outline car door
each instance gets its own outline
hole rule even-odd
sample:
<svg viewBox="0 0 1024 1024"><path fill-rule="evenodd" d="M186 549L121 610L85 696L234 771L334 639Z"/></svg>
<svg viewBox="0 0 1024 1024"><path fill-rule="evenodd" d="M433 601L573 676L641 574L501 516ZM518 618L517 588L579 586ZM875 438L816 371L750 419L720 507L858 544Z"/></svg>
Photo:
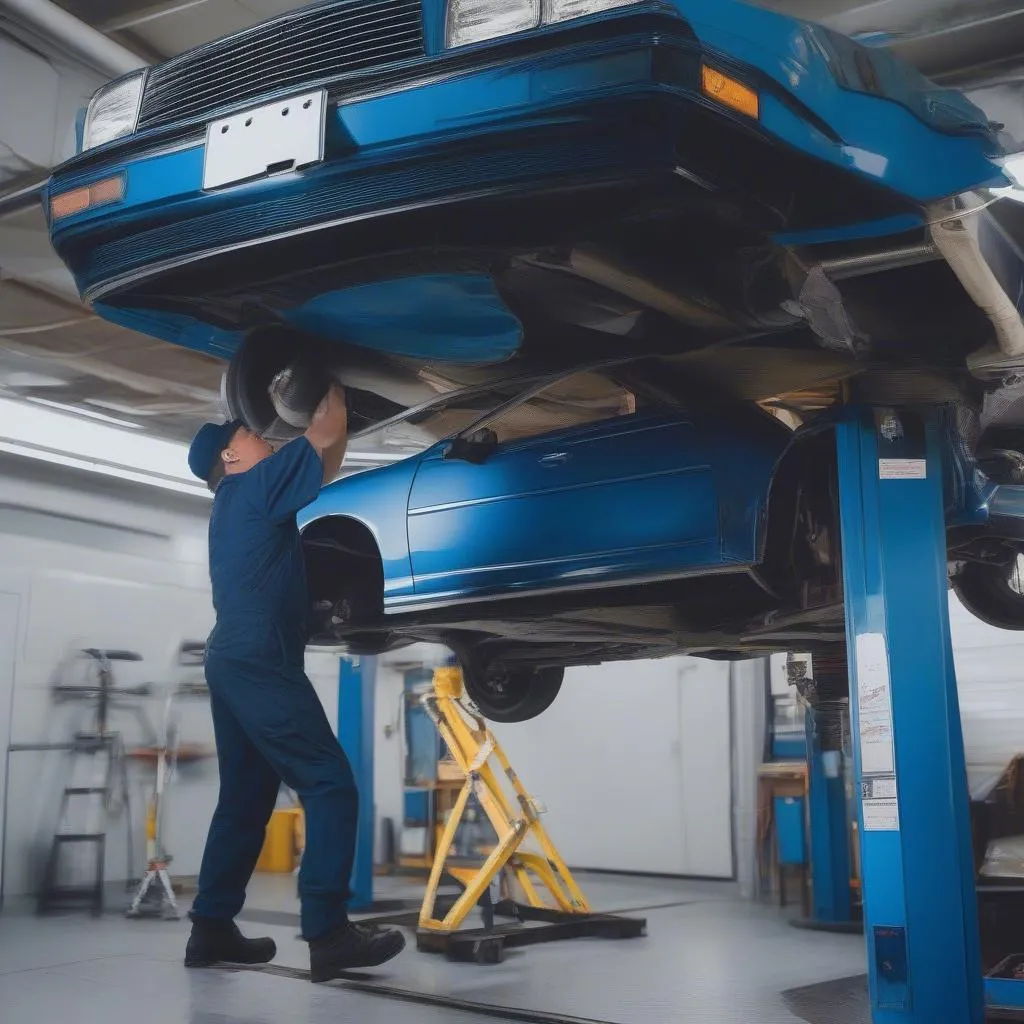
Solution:
<svg viewBox="0 0 1024 1024"><path fill-rule="evenodd" d="M712 472L698 432L685 413L645 403L606 374L588 370L556 381L527 401L482 424L497 434L497 445L479 462L447 457L442 446L422 461L410 491L408 527L415 594L453 598L552 587L582 585L675 573L716 564L720 558L718 509Z"/></svg>

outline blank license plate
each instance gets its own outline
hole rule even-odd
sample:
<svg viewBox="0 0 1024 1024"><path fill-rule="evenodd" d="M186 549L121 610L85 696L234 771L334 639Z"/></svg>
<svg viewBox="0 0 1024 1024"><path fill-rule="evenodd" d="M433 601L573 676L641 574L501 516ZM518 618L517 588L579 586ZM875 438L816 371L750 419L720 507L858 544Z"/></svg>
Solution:
<svg viewBox="0 0 1024 1024"><path fill-rule="evenodd" d="M321 162L324 157L326 94L322 89L265 105L212 123L208 126L204 164L203 188L209 190L307 167Z"/></svg>

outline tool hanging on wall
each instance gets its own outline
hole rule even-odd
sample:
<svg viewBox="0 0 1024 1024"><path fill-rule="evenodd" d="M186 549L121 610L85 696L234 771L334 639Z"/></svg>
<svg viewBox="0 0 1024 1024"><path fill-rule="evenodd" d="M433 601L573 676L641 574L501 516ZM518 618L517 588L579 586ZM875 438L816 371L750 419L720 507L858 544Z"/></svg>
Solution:
<svg viewBox="0 0 1024 1024"><path fill-rule="evenodd" d="M539 818L545 809L525 789L498 742L482 718L464 702L462 670L454 663L434 669L433 692L423 703L465 779L438 844L420 914L417 941L420 951L445 953L449 958L487 963L501 962L506 947L583 936L626 938L645 934L645 920L594 913ZM468 864L451 856L453 844L472 796L479 803L498 837L482 863ZM439 885L445 871L463 885L465 890L441 918L437 911ZM484 929L458 930L476 905L483 909ZM516 925L494 926L494 915L514 917ZM495 902L491 888L498 881L502 897ZM505 777L515 796L510 797L500 780ZM539 852L529 852L525 845L532 841ZM527 921L544 922L543 926L522 926Z"/></svg>

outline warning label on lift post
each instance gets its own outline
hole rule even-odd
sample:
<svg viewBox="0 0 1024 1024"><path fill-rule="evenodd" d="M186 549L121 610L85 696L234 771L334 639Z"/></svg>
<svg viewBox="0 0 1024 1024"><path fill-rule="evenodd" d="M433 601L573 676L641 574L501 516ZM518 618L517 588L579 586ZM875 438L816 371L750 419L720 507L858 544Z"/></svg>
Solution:
<svg viewBox="0 0 1024 1024"><path fill-rule="evenodd" d="M927 463L925 459L900 458L879 458L879 478L885 480L922 480L927 479Z"/></svg>
<svg viewBox="0 0 1024 1024"><path fill-rule="evenodd" d="M861 782L861 790L863 818L865 831L899 831L899 813L895 776L884 778L865 779Z"/></svg>
<svg viewBox="0 0 1024 1024"><path fill-rule="evenodd" d="M856 657L858 733L862 782L861 787L862 820L865 831L899 831L899 818L889 665L884 635L880 633L859 634L856 639Z"/></svg>

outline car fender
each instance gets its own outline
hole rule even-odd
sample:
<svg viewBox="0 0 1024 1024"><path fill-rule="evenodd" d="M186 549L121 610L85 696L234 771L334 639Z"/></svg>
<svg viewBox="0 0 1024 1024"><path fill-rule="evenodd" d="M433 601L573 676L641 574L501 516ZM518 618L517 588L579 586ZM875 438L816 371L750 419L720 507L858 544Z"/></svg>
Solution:
<svg viewBox="0 0 1024 1024"><path fill-rule="evenodd" d="M407 517L410 488L422 457L417 456L388 466L363 472L344 478L325 487L315 501L301 512L297 522L301 533L315 523L328 519L353 521L366 528L374 539L382 561L385 599L413 593L408 538Z"/></svg>

